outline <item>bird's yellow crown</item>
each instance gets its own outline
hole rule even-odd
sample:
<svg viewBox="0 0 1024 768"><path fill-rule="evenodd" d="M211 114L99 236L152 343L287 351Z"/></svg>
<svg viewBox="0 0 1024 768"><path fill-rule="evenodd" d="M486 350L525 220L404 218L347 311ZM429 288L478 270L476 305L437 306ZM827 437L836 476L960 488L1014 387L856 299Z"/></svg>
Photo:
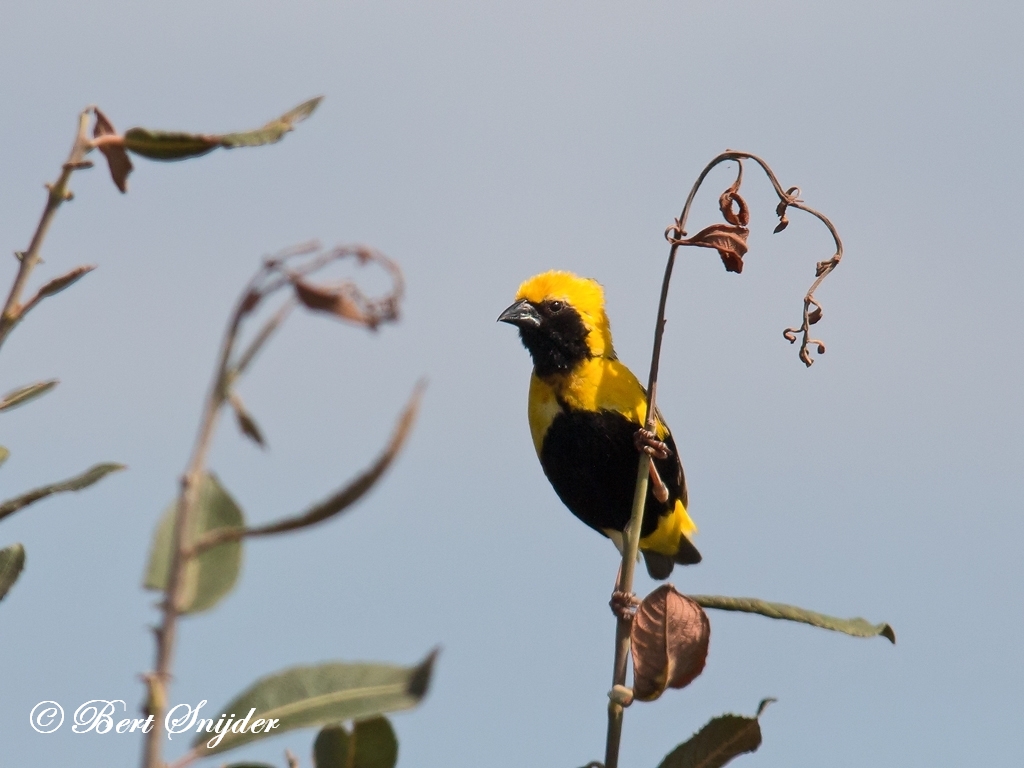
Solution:
<svg viewBox="0 0 1024 768"><path fill-rule="evenodd" d="M535 304L555 300L564 302L577 311L588 331L587 344L593 356L615 358L609 322L605 311L603 286L594 279L580 277L570 272L553 270L533 276L522 283L517 291L516 300L524 299Z"/></svg>

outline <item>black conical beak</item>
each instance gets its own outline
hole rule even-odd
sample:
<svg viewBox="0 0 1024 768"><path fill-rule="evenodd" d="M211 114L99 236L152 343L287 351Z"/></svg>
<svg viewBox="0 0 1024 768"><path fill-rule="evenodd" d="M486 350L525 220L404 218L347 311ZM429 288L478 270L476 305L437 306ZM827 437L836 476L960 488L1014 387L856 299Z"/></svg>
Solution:
<svg viewBox="0 0 1024 768"><path fill-rule="evenodd" d="M542 319L536 308L525 299L523 299L511 305L498 316L497 321L504 322L515 325L521 328L530 328L535 329L540 327Z"/></svg>

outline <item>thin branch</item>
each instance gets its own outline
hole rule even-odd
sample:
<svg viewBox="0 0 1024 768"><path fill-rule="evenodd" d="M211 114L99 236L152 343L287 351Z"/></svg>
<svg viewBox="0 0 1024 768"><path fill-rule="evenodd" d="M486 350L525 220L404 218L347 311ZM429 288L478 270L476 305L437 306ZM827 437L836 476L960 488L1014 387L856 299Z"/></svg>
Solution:
<svg viewBox="0 0 1024 768"><path fill-rule="evenodd" d="M248 309L246 305L247 290L233 312L221 346L219 360L204 406L200 427L187 468L182 477L172 538L173 545L165 594L162 604L162 621L156 632L156 658L153 672L148 677L151 691L147 713L155 718L153 727L147 734L144 749L143 768L158 768L162 765L161 752L164 714L178 620L180 616L187 548L200 485L221 408L226 401L227 394L225 384L229 361L242 320Z"/></svg>
<svg viewBox="0 0 1024 768"><path fill-rule="evenodd" d="M283 324L295 306L295 301L289 298L279 309L264 325L256 335L248 347L240 354L231 371L232 378L238 378L242 376L274 332Z"/></svg>
<svg viewBox="0 0 1024 768"><path fill-rule="evenodd" d="M214 547L245 538L269 535L297 530L322 522L339 514L360 499L373 487L395 459L410 433L415 420L426 384L422 381L417 384L405 408L399 417L391 437L387 445L372 465L341 489L303 513L262 526L247 528L220 528L207 532L197 540L188 552L188 557L196 557Z"/></svg>
<svg viewBox="0 0 1024 768"><path fill-rule="evenodd" d="M52 184L47 184L48 192L46 204L27 251L18 254L20 261L18 272L0 314L0 345L30 309L38 303L39 296L22 307L20 300L32 271L39 262L42 245L56 212L63 203L73 198L69 186L70 178L75 170L91 167L91 162L85 160L85 155L93 148L88 134L89 117L93 109L89 108L80 113L76 138L58 179Z"/></svg>
<svg viewBox="0 0 1024 768"><path fill-rule="evenodd" d="M221 410L231 399L233 385L247 369L273 333L285 321L293 303L290 299L265 324L232 365L242 326L264 299L280 290L293 286L292 270L287 267L292 258L309 255L317 250L317 244L305 244L266 260L242 291L225 330L214 375L204 405L199 429L189 462L182 477L174 522L168 578L161 607L163 619L155 631L156 647L154 670L145 676L150 689L147 713L153 716L154 726L146 735L142 768L160 768L163 722L178 622L182 609L185 566L201 549L189 541L201 482L206 472L207 460ZM371 487L391 462L406 437L413 420L421 391L418 387L389 446L378 462L344 489L298 518L254 530L230 529L234 541L246 535L262 535L311 524L338 512L355 501ZM371 314L363 324L372 328L379 322L394 318L396 312L384 313L401 292L401 273L397 266L376 251L341 247L325 253L294 269L304 277L338 259L355 254L362 261L374 260L383 263L392 274L397 291L378 301L382 309L380 317L371 313L378 305L366 299ZM199 540L204 549L216 545ZM354 285L351 290L361 297Z"/></svg>

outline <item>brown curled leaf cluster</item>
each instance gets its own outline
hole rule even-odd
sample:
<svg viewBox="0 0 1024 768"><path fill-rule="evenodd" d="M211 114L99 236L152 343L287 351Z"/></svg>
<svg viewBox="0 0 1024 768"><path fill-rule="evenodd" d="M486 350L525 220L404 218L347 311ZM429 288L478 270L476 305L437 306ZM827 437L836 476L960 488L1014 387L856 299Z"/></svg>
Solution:
<svg viewBox="0 0 1024 768"><path fill-rule="evenodd" d="M224 399L233 409L240 431L260 447L266 447L266 440L256 420L245 407L234 386L269 339L285 320L297 303L313 311L327 314L374 331L382 324L397 320L404 291L404 280L399 266L379 251L361 245L341 246L325 251L316 241L300 245L267 258L244 290L236 308L228 334L228 356L220 385ZM376 265L387 273L391 281L390 290L379 296L367 296L353 279L333 280L322 276L323 271L333 265L353 258L361 265ZM263 303L279 292L292 294L262 326L243 350L235 349L243 325Z"/></svg>
<svg viewBox="0 0 1024 768"><path fill-rule="evenodd" d="M680 245L710 248L717 250L727 272L741 273L743 269L743 258L748 250L747 240L749 235L749 207L738 191L742 180L742 165L735 182L720 195L719 207L726 224L714 224L706 227L692 237L686 238L681 221L677 220L668 238L673 245Z"/></svg>
<svg viewBox="0 0 1024 768"><path fill-rule="evenodd" d="M404 292L404 282L400 267L381 252L363 245L341 246L325 251L312 244L265 260L262 274L253 284L243 300L243 310L250 313L268 294L287 286L291 287L296 300L309 310L328 314L351 323L375 330L383 323L396 321L399 316L399 308ZM323 270L332 265L354 258L360 266L375 265L387 273L391 282L391 288L381 296L368 296L353 279L330 280L317 277Z"/></svg>
<svg viewBox="0 0 1024 768"><path fill-rule="evenodd" d="M674 248L681 246L692 246L717 249L727 271L741 274L749 232L749 208L739 192L743 174L743 160L748 159L758 164L769 178L779 199L775 212L779 221L773 232L778 233L786 229L789 223L787 212L792 208L804 211L818 219L827 227L835 242L836 252L831 258L817 263L814 282L804 297L804 309L802 323L797 327L784 329L783 335L791 343L795 343L799 334L801 338L799 358L808 368L814 362L810 352L812 347L820 354L824 354L826 348L823 342L810 336L810 326L820 321L823 315L821 306L814 296L815 291L825 277L837 266L843 255L843 247L837 231L827 217L803 203L798 187L783 188L771 168L761 158L748 153L729 150L712 160L705 168L694 185L680 217L666 230L665 235ZM709 225L692 237L687 237L685 230L688 215L693 199L710 170L719 164L731 160L736 161L738 166L737 179L719 196L719 208L726 223Z"/></svg>
<svg viewBox="0 0 1024 768"><path fill-rule="evenodd" d="M706 614L700 605L680 593L670 584L664 584L645 598L638 608L631 625L631 649L633 664L633 695L636 700L651 701L656 699L668 688L683 688L695 679L704 668L709 646L710 624Z"/></svg>
<svg viewBox="0 0 1024 768"><path fill-rule="evenodd" d="M308 309L333 315L341 319L375 330L381 323L396 321L399 315L399 304L403 291L402 276L396 265L385 256L375 250L360 246L337 249L332 254L335 261L354 256L361 265L376 263L388 271L392 279L392 290L381 297L371 298L364 294L355 282L348 280L316 284L302 276L290 276L296 297Z"/></svg>

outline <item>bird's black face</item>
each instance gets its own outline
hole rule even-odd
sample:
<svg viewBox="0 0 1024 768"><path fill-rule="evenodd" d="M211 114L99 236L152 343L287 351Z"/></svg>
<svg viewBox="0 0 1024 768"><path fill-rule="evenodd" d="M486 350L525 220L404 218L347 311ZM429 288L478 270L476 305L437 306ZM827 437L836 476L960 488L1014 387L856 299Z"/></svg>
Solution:
<svg viewBox="0 0 1024 768"><path fill-rule="evenodd" d="M588 330L577 310L564 301L551 300L535 303L523 299L510 306L498 317L498 321L510 323L518 327L522 342L532 356L536 374L541 378L558 373L566 373L579 363L593 356L587 343Z"/></svg>

